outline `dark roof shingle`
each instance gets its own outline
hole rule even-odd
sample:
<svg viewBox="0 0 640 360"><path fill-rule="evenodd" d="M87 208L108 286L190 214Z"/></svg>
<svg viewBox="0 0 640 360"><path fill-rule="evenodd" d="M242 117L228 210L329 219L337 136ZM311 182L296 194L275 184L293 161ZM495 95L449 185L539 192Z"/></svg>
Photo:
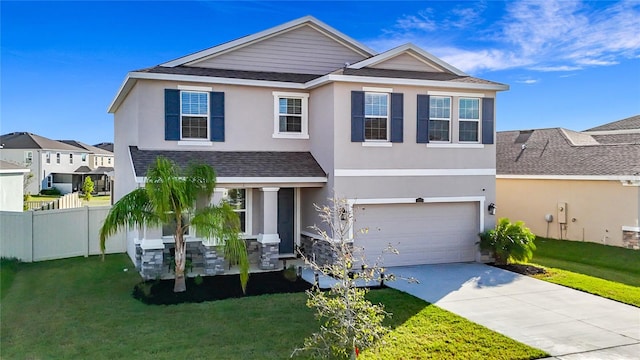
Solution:
<svg viewBox="0 0 640 360"><path fill-rule="evenodd" d="M587 132L592 131L605 131L628 130L640 130L640 115L637 115L609 123L586 130Z"/></svg>
<svg viewBox="0 0 640 360"><path fill-rule="evenodd" d="M325 173L310 152L237 151L179 151L157 150L141 150L134 146L129 147L135 171L137 177L143 177L158 156L163 156L181 165L185 165L192 161L210 165L215 169L218 177L307 177L327 177Z"/></svg>
<svg viewBox="0 0 640 360"><path fill-rule="evenodd" d="M255 80L273 81L299 83L305 83L321 76L316 74L279 73L273 72L247 71L219 69L185 66L168 67L159 66L135 71L136 72L157 73L183 75L203 76L227 78L233 78Z"/></svg>

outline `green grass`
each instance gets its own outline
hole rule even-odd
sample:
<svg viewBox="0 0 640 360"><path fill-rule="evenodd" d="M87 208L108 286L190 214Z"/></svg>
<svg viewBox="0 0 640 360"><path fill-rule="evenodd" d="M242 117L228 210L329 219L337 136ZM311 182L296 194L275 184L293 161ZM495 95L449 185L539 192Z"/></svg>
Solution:
<svg viewBox="0 0 640 360"><path fill-rule="evenodd" d="M111 199L109 195L101 195L99 196L92 196L91 200L87 201L82 198L81 198L83 207L84 206L107 206L111 205L110 203L110 199Z"/></svg>
<svg viewBox="0 0 640 360"><path fill-rule="evenodd" d="M61 197L62 196L56 195L29 195L28 201L37 201L48 202L53 201Z"/></svg>
<svg viewBox="0 0 640 360"><path fill-rule="evenodd" d="M546 268L547 274L536 275L533 277L543 280L583 291L621 302L640 307L640 287L637 287L586 275L556 268Z"/></svg>
<svg viewBox="0 0 640 360"><path fill-rule="evenodd" d="M561 269L637 287L640 286L640 251L586 242L555 240L538 237L535 242L537 247L532 262L549 267Z"/></svg>
<svg viewBox="0 0 640 360"><path fill-rule="evenodd" d="M2 257L0 260L0 300L4 297L14 280L17 272L19 268L20 264L19 260L12 258L8 258Z"/></svg>
<svg viewBox="0 0 640 360"><path fill-rule="evenodd" d="M104 263L98 257L80 258L21 264L0 305L0 338L2 346L2 358L70 358L113 359L124 358L147 359L256 359L286 359L318 326L311 310L305 306L306 295L302 293L269 295L203 303L166 306L146 306L131 297L131 289L140 279L125 254L108 255ZM408 295L389 289L370 292L374 302L383 302L394 316L389 323L394 329L381 351L365 353L365 359L419 359L428 358L451 359L530 359L544 356L543 352L526 346Z"/></svg>

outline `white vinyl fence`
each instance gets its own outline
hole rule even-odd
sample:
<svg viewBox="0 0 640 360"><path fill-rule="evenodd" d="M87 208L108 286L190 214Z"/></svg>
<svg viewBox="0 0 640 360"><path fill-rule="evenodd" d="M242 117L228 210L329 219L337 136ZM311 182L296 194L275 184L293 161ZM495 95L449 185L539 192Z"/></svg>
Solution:
<svg viewBox="0 0 640 360"><path fill-rule="evenodd" d="M9 212L0 212L0 257L15 257L25 262L30 262L100 254L99 241L99 230L111 206L93 207L86 206L81 208L48 210L47 211ZM124 232L120 232L106 240L106 253L126 253L126 241Z"/></svg>

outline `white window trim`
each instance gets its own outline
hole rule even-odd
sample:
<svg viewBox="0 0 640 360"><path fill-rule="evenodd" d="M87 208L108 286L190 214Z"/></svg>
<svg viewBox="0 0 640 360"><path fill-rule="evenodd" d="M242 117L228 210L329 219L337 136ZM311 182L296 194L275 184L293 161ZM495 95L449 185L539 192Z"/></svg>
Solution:
<svg viewBox="0 0 640 360"><path fill-rule="evenodd" d="M179 97L180 101L179 105L180 109L179 125L180 127L180 141L190 141L201 142L208 141L211 137L211 126L210 122L211 116L211 110L210 106L211 100L209 91L195 90L183 89L185 90L180 90ZM182 114L182 96L183 92L200 93L204 93L206 96L207 111L206 118L207 134L206 139L200 138L187 138L183 137L182 130L182 124L183 116L193 116L193 114ZM195 86L190 88L196 88ZM202 116L201 114L197 116Z"/></svg>
<svg viewBox="0 0 640 360"><path fill-rule="evenodd" d="M458 143L463 144L479 144L481 139L481 126L482 106L482 102L480 98L476 97L468 97L457 97L457 109L458 139ZM460 119L460 104L461 100L478 100L478 119ZM477 139L479 140L473 141L464 141L460 140L460 121L471 122L473 121L478 123L477 130Z"/></svg>
<svg viewBox="0 0 640 360"><path fill-rule="evenodd" d="M453 97L448 95L433 95L433 97L444 98L449 98L450 100L449 118L431 118L429 113L428 121L434 120L447 121L449 122L449 141L433 140L429 139L429 143L438 144L451 144L453 139L453 129L452 124L453 122L452 117L454 109L453 108ZM431 101L431 96L428 100ZM430 128L429 131L430 134Z"/></svg>
<svg viewBox="0 0 640 360"><path fill-rule="evenodd" d="M72 153L70 153L69 156L69 164L72 164L70 165L74 164L74 158Z"/></svg>
<svg viewBox="0 0 640 360"><path fill-rule="evenodd" d="M391 147L393 146L391 142L387 141L379 140L365 140L367 141L361 143L363 147Z"/></svg>
<svg viewBox="0 0 640 360"><path fill-rule="evenodd" d="M25 151L24 154L24 159L25 163L31 165L33 161L33 151Z"/></svg>
<svg viewBox="0 0 640 360"><path fill-rule="evenodd" d="M386 131L386 139L383 140L379 139L366 139L366 130L365 135L364 142L374 144L386 144L384 145L362 145L365 146L372 146L389 147L391 143L390 136L391 122L390 124L391 98L391 91L365 91L365 100L367 94L383 94L387 95L387 100ZM366 114L366 108L363 115L364 117L364 122L363 127L366 127L366 119L368 118ZM386 90L391 90L393 89L377 88L369 88L367 89ZM382 116L369 116L369 118L379 118ZM389 145L385 145L388 143Z"/></svg>
<svg viewBox="0 0 640 360"><path fill-rule="evenodd" d="M45 163L47 164L51 164L51 154L50 152L46 152L44 153L45 157Z"/></svg>
<svg viewBox="0 0 640 360"><path fill-rule="evenodd" d="M240 233L243 236L251 236L253 231L252 222L252 211L253 213L252 202L253 188L237 187L224 187L222 198L223 200L228 198L228 191L235 189L245 189L245 210L244 208L245 216L245 231ZM237 212L234 208L234 212Z"/></svg>
<svg viewBox="0 0 640 360"><path fill-rule="evenodd" d="M59 165L61 164L61 154L62 153L58 152L56 154L56 164Z"/></svg>
<svg viewBox="0 0 640 360"><path fill-rule="evenodd" d="M286 92L277 92L273 91L274 103L274 115L273 119L274 123L274 130L271 138L296 139L309 139L308 128L308 103L309 95L308 93ZM279 121L280 114L279 109L279 100L282 98L288 98L301 99L302 104L301 115L301 133L291 132L280 132Z"/></svg>

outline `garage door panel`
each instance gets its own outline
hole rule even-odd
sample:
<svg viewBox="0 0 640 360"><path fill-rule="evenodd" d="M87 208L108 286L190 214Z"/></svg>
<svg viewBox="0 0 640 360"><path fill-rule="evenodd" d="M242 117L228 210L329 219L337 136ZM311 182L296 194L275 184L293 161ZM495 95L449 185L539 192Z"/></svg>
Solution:
<svg viewBox="0 0 640 360"><path fill-rule="evenodd" d="M355 230L367 228L367 234L356 234L354 247L364 249L355 253L362 253L367 263L373 263L390 243L398 251L398 255L387 253L383 255L384 266L390 266L455 262L473 261L475 257L476 242L479 225L478 203L463 203L394 204L359 206L354 206Z"/></svg>

